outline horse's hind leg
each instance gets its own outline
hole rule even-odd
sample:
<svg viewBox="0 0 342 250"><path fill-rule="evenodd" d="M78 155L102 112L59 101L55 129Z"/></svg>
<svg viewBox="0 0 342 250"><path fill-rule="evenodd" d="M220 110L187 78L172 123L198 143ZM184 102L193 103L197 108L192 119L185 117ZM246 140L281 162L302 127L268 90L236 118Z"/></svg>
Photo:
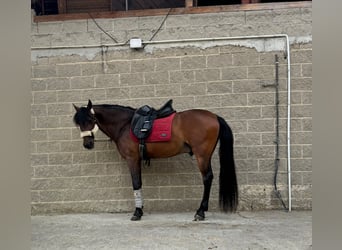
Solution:
<svg viewBox="0 0 342 250"><path fill-rule="evenodd" d="M211 166L211 160L205 160L202 158L197 158L197 159L202 176L202 177L204 188L202 200L199 208L196 212L194 219L195 221L200 220L204 220L205 218L205 211L208 211L209 201L211 186L212 186L213 174Z"/></svg>

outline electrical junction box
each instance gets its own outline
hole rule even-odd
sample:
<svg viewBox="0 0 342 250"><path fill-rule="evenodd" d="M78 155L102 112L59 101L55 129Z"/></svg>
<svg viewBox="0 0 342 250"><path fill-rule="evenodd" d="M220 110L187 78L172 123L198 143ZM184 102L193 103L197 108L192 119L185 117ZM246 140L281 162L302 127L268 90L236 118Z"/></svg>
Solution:
<svg viewBox="0 0 342 250"><path fill-rule="evenodd" d="M139 38L134 38L130 39L130 48L135 49L143 48L142 44L142 40Z"/></svg>

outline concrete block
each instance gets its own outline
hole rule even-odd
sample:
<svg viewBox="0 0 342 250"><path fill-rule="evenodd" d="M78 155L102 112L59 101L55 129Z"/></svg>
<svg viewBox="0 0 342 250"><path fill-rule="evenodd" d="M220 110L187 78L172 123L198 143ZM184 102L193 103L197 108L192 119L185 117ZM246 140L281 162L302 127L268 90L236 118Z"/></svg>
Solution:
<svg viewBox="0 0 342 250"><path fill-rule="evenodd" d="M196 96L195 99L195 107L198 108L203 108L203 109L211 107L220 107L221 105L221 98L223 98L219 95L212 95L210 96Z"/></svg>
<svg viewBox="0 0 342 250"><path fill-rule="evenodd" d="M145 84L151 85L149 84L168 84L169 82L169 76L168 72L164 71L159 71L161 72L144 72Z"/></svg>
<svg viewBox="0 0 342 250"><path fill-rule="evenodd" d="M95 85L94 76L77 76L75 77L71 77L70 80L70 88L73 89L85 89L94 88Z"/></svg>
<svg viewBox="0 0 342 250"><path fill-rule="evenodd" d="M47 130L45 129L31 129L31 141L43 141L47 140Z"/></svg>
<svg viewBox="0 0 342 250"><path fill-rule="evenodd" d="M95 163L95 152L74 152L72 156L72 163L75 164L84 164Z"/></svg>
<svg viewBox="0 0 342 250"><path fill-rule="evenodd" d="M96 152L96 163L103 163L114 162L118 162L119 160L119 154L117 152L109 151L100 151Z"/></svg>
<svg viewBox="0 0 342 250"><path fill-rule="evenodd" d="M307 172L302 172L302 183L305 185L312 185L312 172L311 170Z"/></svg>
<svg viewBox="0 0 342 250"><path fill-rule="evenodd" d="M248 69L248 78L251 79L274 79L275 77L275 71L274 66L249 66Z"/></svg>
<svg viewBox="0 0 342 250"><path fill-rule="evenodd" d="M245 12L246 16L246 23L250 23L253 24L257 22L262 23L267 23L274 18L275 13L271 10L254 10L252 11L247 11Z"/></svg>
<svg viewBox="0 0 342 250"><path fill-rule="evenodd" d="M70 78L66 77L60 77L56 78L47 78L43 79L43 82L46 84L47 90L65 90L70 88Z"/></svg>
<svg viewBox="0 0 342 250"><path fill-rule="evenodd" d="M168 85L155 85L155 96L168 97L175 96L179 96L181 91L181 87L180 84L170 84Z"/></svg>
<svg viewBox="0 0 342 250"><path fill-rule="evenodd" d="M201 96L206 94L206 84L204 83L190 83L188 84L182 84L180 85L181 89L180 91L180 95L185 96L194 96L201 95Z"/></svg>
<svg viewBox="0 0 342 250"><path fill-rule="evenodd" d="M184 197L184 187L160 187L159 190L160 199L183 199Z"/></svg>
<svg viewBox="0 0 342 250"><path fill-rule="evenodd" d="M31 154L31 166L36 166L47 165L48 163L48 154Z"/></svg>
<svg viewBox="0 0 342 250"><path fill-rule="evenodd" d="M138 20L138 29L146 29L157 30L157 29L160 25L164 19L164 16L148 16L144 17L139 17Z"/></svg>
<svg viewBox="0 0 342 250"><path fill-rule="evenodd" d="M308 78L293 78L291 81L291 88L292 90L305 91L312 90L312 78L310 77L306 77Z"/></svg>
<svg viewBox="0 0 342 250"><path fill-rule="evenodd" d="M72 154L70 153L50 153L48 156L48 161L49 165L58 165L71 164L72 162Z"/></svg>
<svg viewBox="0 0 342 250"><path fill-rule="evenodd" d="M248 148L248 159L252 159L255 158L259 159L269 158L274 159L275 154L275 150L274 146L251 146L249 147Z"/></svg>
<svg viewBox="0 0 342 250"><path fill-rule="evenodd" d="M231 93L232 91L232 82L230 81L218 81L216 82L208 82L206 83L207 87L207 93L210 94L218 94Z"/></svg>
<svg viewBox="0 0 342 250"><path fill-rule="evenodd" d="M302 123L303 132L304 131L313 131L312 128L312 118L303 118L305 119L301 119Z"/></svg>
<svg viewBox="0 0 342 250"><path fill-rule="evenodd" d="M247 104L247 94L224 94L226 95L222 95L222 98L221 105L225 107L240 106L246 106Z"/></svg>
<svg viewBox="0 0 342 250"><path fill-rule="evenodd" d="M203 69L199 70L195 70L195 81L198 82L215 81L220 80L220 70L218 69Z"/></svg>
<svg viewBox="0 0 342 250"><path fill-rule="evenodd" d="M188 24L192 26L216 26L219 24L236 24L245 23L245 13L243 12L221 12L217 13L213 13L210 15L204 14L190 15L190 19Z"/></svg>
<svg viewBox="0 0 342 250"><path fill-rule="evenodd" d="M113 20L114 22L114 31L118 31L137 30L139 29L139 18L137 17L133 17L135 18L118 18Z"/></svg>
<svg viewBox="0 0 342 250"><path fill-rule="evenodd" d="M131 70L131 63L130 61L114 60L112 61L110 61L106 62L106 73L109 74L127 73L129 73Z"/></svg>
<svg viewBox="0 0 342 250"><path fill-rule="evenodd" d="M72 21L64 21L62 24L62 33L82 33L87 32L87 29L88 25L87 20L74 20Z"/></svg>
<svg viewBox="0 0 342 250"><path fill-rule="evenodd" d="M254 172L256 173L248 173L248 185L271 185L273 182L273 173L260 173ZM255 192L255 195L260 198L262 195L266 195L266 192Z"/></svg>
<svg viewBox="0 0 342 250"><path fill-rule="evenodd" d="M165 22L165 27L169 29L169 28L174 27L182 27L187 26L189 25L189 21L190 19L189 15L170 15Z"/></svg>
<svg viewBox="0 0 342 250"><path fill-rule="evenodd" d="M63 190L51 190L47 191L43 190L39 192L40 194L40 201L43 202L50 202L63 201L66 192Z"/></svg>
<svg viewBox="0 0 342 250"><path fill-rule="evenodd" d="M289 9L273 10L274 14L273 19L272 21L275 23L281 23L296 22L300 22L301 20L301 9L299 8L287 8Z"/></svg>
<svg viewBox="0 0 342 250"><path fill-rule="evenodd" d="M62 64L60 65L56 65L57 76L62 77L68 77L77 76L81 76L81 65L79 64Z"/></svg>
<svg viewBox="0 0 342 250"><path fill-rule="evenodd" d="M231 108L227 108L227 110L231 110L232 111L230 119L234 119L238 120L243 119L257 119L261 118L261 108L259 107L250 107L246 106L248 107L241 107Z"/></svg>
<svg viewBox="0 0 342 250"><path fill-rule="evenodd" d="M182 57L181 60L181 69L195 69L206 68L206 57L202 56L188 56L186 57Z"/></svg>
<svg viewBox="0 0 342 250"><path fill-rule="evenodd" d="M54 116L38 116L36 120L36 128L56 128L60 127L59 118L60 117Z"/></svg>
<svg viewBox="0 0 342 250"><path fill-rule="evenodd" d="M261 134L259 133L234 133L234 145L239 146L244 146L257 145L261 145Z"/></svg>
<svg viewBox="0 0 342 250"><path fill-rule="evenodd" d="M98 88L109 88L118 87L120 86L119 79L120 79L118 74L107 74L105 75L96 75L95 78L95 87Z"/></svg>
<svg viewBox="0 0 342 250"><path fill-rule="evenodd" d="M292 135L292 144L312 144L312 132L310 131L308 132L293 132Z"/></svg>
<svg viewBox="0 0 342 250"><path fill-rule="evenodd" d="M155 67L155 65L154 61L150 60L133 60L131 63L131 71L132 73L139 72L149 72L154 71Z"/></svg>
<svg viewBox="0 0 342 250"><path fill-rule="evenodd" d="M248 104L249 106L260 105L275 105L275 93L249 93L247 94L248 98Z"/></svg>
<svg viewBox="0 0 342 250"><path fill-rule="evenodd" d="M56 77L57 75L56 67L53 65L37 65L32 67L32 74L34 78L39 78L52 77Z"/></svg>
<svg viewBox="0 0 342 250"><path fill-rule="evenodd" d="M301 64L301 66L302 72L301 70L302 75L300 76L307 77L312 77L312 63L309 63L305 64Z"/></svg>
<svg viewBox="0 0 342 250"><path fill-rule="evenodd" d="M61 33L51 34L51 46L68 46L73 45L71 46L78 45L94 45L101 44L101 36L98 35L98 33L90 32L77 32L73 33Z"/></svg>
<svg viewBox="0 0 342 250"><path fill-rule="evenodd" d="M40 104L55 103L57 100L57 93L54 91L44 91L40 92L34 92L33 95L33 103L36 104Z"/></svg>
<svg viewBox="0 0 342 250"><path fill-rule="evenodd" d="M210 68L225 67L234 65L233 64L233 58L232 54L228 53L226 54L212 55L208 55L207 58L207 67Z"/></svg>
<svg viewBox="0 0 342 250"><path fill-rule="evenodd" d="M97 23L101 28L107 32L113 31L114 29L114 23L113 19L95 19L95 21L94 21L91 19L87 19L87 30L88 32L103 33L103 31L95 24Z"/></svg>
<svg viewBox="0 0 342 250"><path fill-rule="evenodd" d="M237 93L262 92L272 92L275 90L272 88L265 88L261 85L266 84L270 82L258 81L260 80L255 80L249 79L251 80L233 80L233 93Z"/></svg>
<svg viewBox="0 0 342 250"><path fill-rule="evenodd" d="M106 99L110 100L121 99L126 99L130 98L130 88L128 87L119 87L117 88L107 88L105 89L106 93Z"/></svg>
<svg viewBox="0 0 342 250"><path fill-rule="evenodd" d="M53 165L51 166L36 166L34 167L35 171L35 177L39 178L50 177L64 177L79 176L81 172L80 171L80 166L76 165Z"/></svg>
<svg viewBox="0 0 342 250"><path fill-rule="evenodd" d="M164 58L159 58L155 59L155 70L158 71L167 71L176 70L180 70L180 58L171 58L168 57Z"/></svg>
<svg viewBox="0 0 342 250"><path fill-rule="evenodd" d="M104 89L87 89L82 91L83 99L83 100L87 100L89 99L95 102L105 100L106 98L106 90Z"/></svg>
<svg viewBox="0 0 342 250"><path fill-rule="evenodd" d="M291 51L291 63L312 63L312 50L310 49L306 49L308 50L301 50Z"/></svg>
<svg viewBox="0 0 342 250"><path fill-rule="evenodd" d="M46 87L46 82L44 80L40 79L31 79L31 91L42 91L46 90L47 86Z"/></svg>
<svg viewBox="0 0 342 250"><path fill-rule="evenodd" d="M302 155L303 153L303 158L311 158L312 156L312 145L303 145L302 148L303 148L303 152Z"/></svg>
<svg viewBox="0 0 342 250"><path fill-rule="evenodd" d="M31 46L34 47L47 47L51 46L51 44L52 36L49 34L34 34L36 35L31 35Z"/></svg>
<svg viewBox="0 0 342 250"><path fill-rule="evenodd" d="M275 120L273 119L263 119L259 120L248 120L247 125L248 132L260 132L275 131Z"/></svg>
<svg viewBox="0 0 342 250"><path fill-rule="evenodd" d="M61 22L39 22L37 23L38 31L39 34L53 34L62 32L63 24L63 22L59 21Z"/></svg>
<svg viewBox="0 0 342 250"><path fill-rule="evenodd" d="M139 85L143 85L144 83L144 77L143 73L135 73L133 74L120 74L120 84L121 86L126 85L132 86Z"/></svg>
<svg viewBox="0 0 342 250"><path fill-rule="evenodd" d="M180 71L170 71L170 83L189 83L194 82L195 76L195 74L193 70L184 70Z"/></svg>
<svg viewBox="0 0 342 250"><path fill-rule="evenodd" d="M104 74L105 72L104 64L101 62L96 62L94 63L89 63L81 64L81 75L84 76L90 76L100 74Z"/></svg>
<svg viewBox="0 0 342 250"><path fill-rule="evenodd" d="M48 139L51 140L70 140L71 138L71 131L68 127L67 129L60 128L56 129L49 129L48 132Z"/></svg>
<svg viewBox="0 0 342 250"><path fill-rule="evenodd" d="M55 104L48 104L47 107L48 114L49 116L62 115L68 115L72 113L70 112L74 112L74 109L70 103L63 103L59 104L53 103Z"/></svg>
<svg viewBox="0 0 342 250"><path fill-rule="evenodd" d="M243 79L247 79L247 67L226 67L228 68L223 68L221 69L222 79L225 80L232 80Z"/></svg>
<svg viewBox="0 0 342 250"><path fill-rule="evenodd" d="M310 158L307 158L303 159L292 159L291 162L291 167L293 167L293 170L296 171L312 171L312 159Z"/></svg>
<svg viewBox="0 0 342 250"><path fill-rule="evenodd" d="M64 102L71 102L69 101L75 102L79 102L84 101L84 99L82 91L78 90L69 90L65 91L58 91L57 94L57 102L63 103Z"/></svg>
<svg viewBox="0 0 342 250"><path fill-rule="evenodd" d="M306 104L304 105L292 105L292 109L291 110L292 114L291 114L293 118L304 117L312 117L312 105L310 104Z"/></svg>
<svg viewBox="0 0 342 250"><path fill-rule="evenodd" d="M243 53L233 53L232 56L232 65L237 66L254 66L259 64L259 55L255 52L251 52L247 53L245 52Z"/></svg>

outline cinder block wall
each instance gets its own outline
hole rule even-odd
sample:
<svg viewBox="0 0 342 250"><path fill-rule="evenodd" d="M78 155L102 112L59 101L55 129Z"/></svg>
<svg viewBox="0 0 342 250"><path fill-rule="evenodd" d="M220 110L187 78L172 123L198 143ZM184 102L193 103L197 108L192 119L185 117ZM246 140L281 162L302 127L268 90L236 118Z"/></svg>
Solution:
<svg viewBox="0 0 342 250"><path fill-rule="evenodd" d="M31 144L32 214L83 212L110 212L133 211L134 203L130 176L126 165L117 152L114 144L106 141L96 143L95 149L89 151L83 148L79 133L72 121L74 110L71 104L85 105L90 98L94 104L108 103L138 107L144 104L159 107L171 97L174 101L174 107L179 111L192 108L201 108L210 110L225 118L232 128L235 136L235 155L240 193L240 210L267 209L281 209L281 204L274 194L273 185L275 150L275 87L263 87L263 84L273 84L275 80L274 56L278 53L280 60L280 161L278 187L284 200L288 202L287 187L286 133L287 111L286 61L280 40L256 39L248 42L239 40L233 42L176 44L172 43L155 46L149 45L143 50L130 50L128 46L91 48L68 48L68 46L114 43L110 38L97 28L92 19L73 21L32 23L32 115ZM311 7L256 11L246 11L170 16L153 40L197 38L287 33L291 42L292 117L291 121L292 157L292 200L294 209L312 209L312 155L312 77ZM181 155L173 158L152 160L150 167L142 168L145 211L194 211L198 208L202 193L202 181L194 159L188 155ZM164 16L103 19L96 20L102 27L121 43L134 36L148 41L160 24ZM210 210L218 210L218 159L216 151L213 159L214 179L210 202ZM107 139L101 133L96 139ZM65 46L61 50L55 46ZM46 49L36 47L52 47Z"/></svg>

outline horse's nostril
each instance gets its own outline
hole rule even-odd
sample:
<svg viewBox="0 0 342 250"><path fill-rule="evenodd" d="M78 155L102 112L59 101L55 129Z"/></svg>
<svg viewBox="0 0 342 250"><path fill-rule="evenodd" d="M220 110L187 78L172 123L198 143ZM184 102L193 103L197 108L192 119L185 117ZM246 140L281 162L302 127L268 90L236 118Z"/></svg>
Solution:
<svg viewBox="0 0 342 250"><path fill-rule="evenodd" d="M94 147L94 143L90 142L86 144L84 144L84 147L88 149L92 149Z"/></svg>

